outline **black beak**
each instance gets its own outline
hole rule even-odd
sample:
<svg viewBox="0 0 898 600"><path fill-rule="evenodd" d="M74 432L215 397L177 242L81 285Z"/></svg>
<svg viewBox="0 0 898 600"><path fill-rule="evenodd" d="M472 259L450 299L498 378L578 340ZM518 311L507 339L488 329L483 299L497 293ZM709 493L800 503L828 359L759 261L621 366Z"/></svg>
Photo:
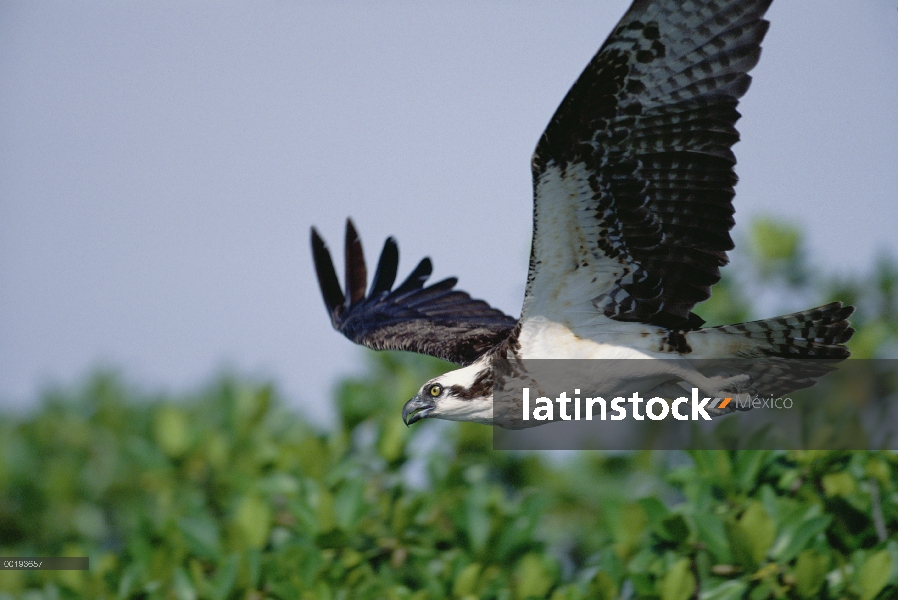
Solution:
<svg viewBox="0 0 898 600"><path fill-rule="evenodd" d="M433 401L418 395L410 400L405 404L402 413L403 422L408 426L412 424L428 417L436 408Z"/></svg>

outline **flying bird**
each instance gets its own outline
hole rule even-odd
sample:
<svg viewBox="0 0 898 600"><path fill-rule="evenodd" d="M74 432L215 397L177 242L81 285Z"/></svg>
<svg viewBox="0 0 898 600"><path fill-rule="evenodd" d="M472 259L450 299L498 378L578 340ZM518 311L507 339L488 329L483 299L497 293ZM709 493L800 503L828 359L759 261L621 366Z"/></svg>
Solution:
<svg viewBox="0 0 898 600"><path fill-rule="evenodd" d="M693 359L845 359L849 353L845 345L854 332L847 320L853 309L838 302L785 316L739 324L709 327L691 310L709 297L733 245L735 160L731 147L737 141L738 99L747 91L769 23L763 17L772 0L636 0L568 92L539 140L532 158L533 236L525 296L518 320L456 288L455 277L425 286L433 265L426 257L397 288L398 248L394 238L386 239L370 288L360 239L352 222L347 221L345 247L345 290L340 286L327 245L313 227L310 238L318 280L333 326L351 340L370 348L412 351L442 358L462 367L426 382L402 410L406 425L431 417L519 427L494 410L493 391L498 371L506 374L527 359L642 359L652 373L650 386L690 385L719 398L751 387L750 376L702 372Z"/></svg>

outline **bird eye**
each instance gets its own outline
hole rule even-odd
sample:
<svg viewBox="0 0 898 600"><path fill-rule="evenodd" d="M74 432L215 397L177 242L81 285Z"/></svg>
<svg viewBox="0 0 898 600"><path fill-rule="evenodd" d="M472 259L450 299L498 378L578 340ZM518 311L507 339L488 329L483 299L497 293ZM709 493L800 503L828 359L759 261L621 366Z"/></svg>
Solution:
<svg viewBox="0 0 898 600"><path fill-rule="evenodd" d="M429 394L433 397L438 397L442 393L443 387L439 384L434 384L430 386L429 390Z"/></svg>

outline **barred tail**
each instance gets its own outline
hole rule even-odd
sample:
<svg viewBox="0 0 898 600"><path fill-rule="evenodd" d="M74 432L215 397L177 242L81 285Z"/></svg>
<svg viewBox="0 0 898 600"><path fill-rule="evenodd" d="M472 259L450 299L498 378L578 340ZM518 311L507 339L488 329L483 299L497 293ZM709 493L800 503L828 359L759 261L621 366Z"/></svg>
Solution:
<svg viewBox="0 0 898 600"><path fill-rule="evenodd" d="M757 343L746 354L754 356L765 356L787 358L808 358L845 359L851 354L845 344L856 331L851 328L847 319L854 311L853 306L843 306L841 302L834 302L824 306L774 318L711 328L732 335L741 335Z"/></svg>

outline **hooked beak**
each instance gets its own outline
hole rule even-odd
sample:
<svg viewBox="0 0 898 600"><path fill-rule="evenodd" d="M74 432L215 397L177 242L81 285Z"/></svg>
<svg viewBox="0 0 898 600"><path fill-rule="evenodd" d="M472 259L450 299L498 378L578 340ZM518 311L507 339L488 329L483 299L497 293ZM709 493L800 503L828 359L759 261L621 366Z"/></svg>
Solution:
<svg viewBox="0 0 898 600"><path fill-rule="evenodd" d="M402 417L404 422L407 426L426 418L436 409L435 405L432 400L416 395L403 406Z"/></svg>

